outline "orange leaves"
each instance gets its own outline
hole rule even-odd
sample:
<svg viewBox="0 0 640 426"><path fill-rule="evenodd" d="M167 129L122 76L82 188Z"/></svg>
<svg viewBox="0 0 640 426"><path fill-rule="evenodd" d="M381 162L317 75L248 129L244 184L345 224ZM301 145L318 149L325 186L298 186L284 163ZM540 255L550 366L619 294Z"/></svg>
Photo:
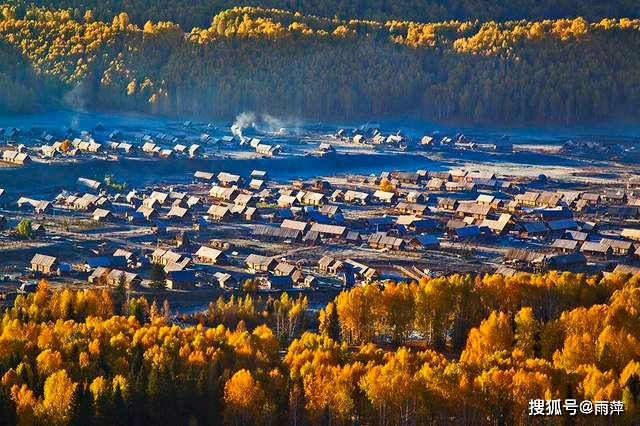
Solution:
<svg viewBox="0 0 640 426"><path fill-rule="evenodd" d="M494 311L490 315L486 320L482 321L479 327L471 330L467 342L466 348L462 353L460 358L462 363L478 366L481 366L495 354L504 351L511 351L514 339L513 331L511 325L511 319L502 312L498 313Z"/></svg>
<svg viewBox="0 0 640 426"><path fill-rule="evenodd" d="M258 423L260 415L268 414L272 407L269 406L266 395L260 382L256 381L253 376L248 370L242 369L237 372L225 383L224 390L224 399L226 406L226 414L230 420L235 419L240 420L240 424L245 425Z"/></svg>

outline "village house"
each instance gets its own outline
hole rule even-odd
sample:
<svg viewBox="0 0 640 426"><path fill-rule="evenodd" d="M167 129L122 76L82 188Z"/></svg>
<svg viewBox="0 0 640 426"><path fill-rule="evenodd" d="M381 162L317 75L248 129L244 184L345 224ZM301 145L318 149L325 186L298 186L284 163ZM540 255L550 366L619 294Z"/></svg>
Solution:
<svg viewBox="0 0 640 426"><path fill-rule="evenodd" d="M196 158L200 156L202 152L201 146L197 144L191 144L188 150L188 154L189 158Z"/></svg>
<svg viewBox="0 0 640 426"><path fill-rule="evenodd" d="M608 206L607 211L607 215L612 218L621 219L634 219L640 216L640 207L634 206L621 206L617 205L615 206Z"/></svg>
<svg viewBox="0 0 640 426"><path fill-rule="evenodd" d="M76 180L76 185L81 189L86 189L94 191L97 191L101 189L102 185L102 183L98 181L86 178L80 177Z"/></svg>
<svg viewBox="0 0 640 426"><path fill-rule="evenodd" d="M607 245L611 247L614 255L625 256L629 256L627 255L633 254L636 248L632 241L628 241L606 238L602 238L600 242L603 245Z"/></svg>
<svg viewBox="0 0 640 426"><path fill-rule="evenodd" d="M178 289L181 290L185 290L194 288L196 283L196 278L194 270L187 270L183 269L181 270L171 270L166 272L165 283L166 288L174 290Z"/></svg>
<svg viewBox="0 0 640 426"><path fill-rule="evenodd" d="M28 154L15 150L5 150L2 154L2 161L13 164L20 165L25 165L31 162L31 158Z"/></svg>
<svg viewBox="0 0 640 426"><path fill-rule="evenodd" d="M637 241L640 241L640 229L624 228L621 232L621 237L626 238Z"/></svg>
<svg viewBox="0 0 640 426"><path fill-rule="evenodd" d="M330 274L334 275L338 274L338 272L342 270L344 266L342 261L336 259L330 256L324 255L318 262L318 267L320 271Z"/></svg>
<svg viewBox="0 0 640 426"><path fill-rule="evenodd" d="M239 193L238 188L230 188L218 186L213 185L209 192L209 196L215 199L230 202L232 202Z"/></svg>
<svg viewBox="0 0 640 426"><path fill-rule="evenodd" d="M431 191L444 191L446 188L445 182L442 178L432 177L427 183L427 189Z"/></svg>
<svg viewBox="0 0 640 426"><path fill-rule="evenodd" d="M197 262L211 264L217 264L225 259L224 253L220 250L212 248L206 246L202 246L194 253L194 258Z"/></svg>
<svg viewBox="0 0 640 426"><path fill-rule="evenodd" d="M32 208L35 213L41 214L45 214L49 213L53 210L53 206L49 201L41 200L37 200L25 197L20 197L17 202L18 209L21 209L27 207Z"/></svg>
<svg viewBox="0 0 640 426"><path fill-rule="evenodd" d="M593 255L598 255L602 256L607 257L611 256L613 254L613 250L610 245L604 244L600 242L586 241L582 243L580 248L580 252Z"/></svg>
<svg viewBox="0 0 640 426"><path fill-rule="evenodd" d="M482 205L488 205L492 206L496 199L496 197L495 196L487 194L481 194L479 195L478 195L475 201L477 204Z"/></svg>
<svg viewBox="0 0 640 426"><path fill-rule="evenodd" d="M575 220L571 219L561 219L557 220L547 221L547 226L551 232L556 233L560 233L561 235L564 231L572 229L576 231L579 227L579 224Z"/></svg>
<svg viewBox="0 0 640 426"><path fill-rule="evenodd" d="M325 224L315 223L311 226L310 232L316 232L322 237L334 239L343 239L347 231L347 228L343 226Z"/></svg>
<svg viewBox="0 0 640 426"><path fill-rule="evenodd" d="M469 216L481 220L485 219L492 211L492 207L489 205L480 205L473 201L466 201L464 202L460 202L456 210L456 215L461 216Z"/></svg>
<svg viewBox="0 0 640 426"><path fill-rule="evenodd" d="M485 219L481 222L480 226L489 228L494 234L498 235L502 235L509 230L509 228L512 223L512 215L507 213L502 213L497 220L491 219Z"/></svg>
<svg viewBox="0 0 640 426"><path fill-rule="evenodd" d="M265 184L264 180L256 179L251 179L249 183L249 188L254 190L258 191L264 188Z"/></svg>
<svg viewBox="0 0 640 426"><path fill-rule="evenodd" d="M295 196L289 195L285 195L283 194L278 198L277 203L278 207L287 208L293 207L299 203L297 198Z"/></svg>
<svg viewBox="0 0 640 426"><path fill-rule="evenodd" d="M303 280L304 276L302 272L294 265L289 263L283 262L278 262L273 271L274 276L289 277L291 278L292 283L297 283Z"/></svg>
<svg viewBox="0 0 640 426"><path fill-rule="evenodd" d="M366 265L351 259L346 259L344 262L344 267L361 278L363 280L368 283L378 279L379 275L377 270Z"/></svg>
<svg viewBox="0 0 640 426"><path fill-rule="evenodd" d="M428 196L420 192L412 191L407 194L406 198L406 202L416 204L424 203L428 201Z"/></svg>
<svg viewBox="0 0 640 426"><path fill-rule="evenodd" d="M589 205L596 206L600 204L601 200L601 195L596 193L588 193L586 192L581 195L580 200L582 200Z"/></svg>
<svg viewBox="0 0 640 426"><path fill-rule="evenodd" d="M562 194L548 191L544 191L538 195L535 201L535 205L539 207L555 207L559 205L562 199Z"/></svg>
<svg viewBox="0 0 640 426"><path fill-rule="evenodd" d="M458 200L452 198L448 198L440 197L437 200L437 205L440 209L452 211L457 209L459 204Z"/></svg>
<svg viewBox="0 0 640 426"><path fill-rule="evenodd" d="M186 221L192 219L192 215L188 208L186 208L174 205L170 209L166 216L168 219L178 221Z"/></svg>
<svg viewBox="0 0 640 426"><path fill-rule="evenodd" d="M541 253L533 250L521 248L511 248L505 253L504 257L504 261L509 264L513 265L526 266L542 266L545 261L547 257L544 253Z"/></svg>
<svg viewBox="0 0 640 426"><path fill-rule="evenodd" d="M303 232L297 229L283 227L279 227L264 225L258 225L253 227L251 232L253 237L263 240L274 241L298 241L302 240Z"/></svg>
<svg viewBox="0 0 640 426"><path fill-rule="evenodd" d="M429 208L426 205L413 203L400 202L396 205L395 210L399 213L406 214L419 215L421 216L426 214L429 212Z"/></svg>
<svg viewBox="0 0 640 426"><path fill-rule="evenodd" d="M420 184L422 177L415 172L395 172L391 175L399 182L405 184L417 185Z"/></svg>
<svg viewBox="0 0 640 426"><path fill-rule="evenodd" d="M255 200L252 193L239 193L235 198L233 202L237 205L246 207L251 206L255 206Z"/></svg>
<svg viewBox="0 0 640 426"><path fill-rule="evenodd" d="M214 221L220 222L229 219L231 215L231 212L228 206L216 205L211 205L207 211L208 216Z"/></svg>
<svg viewBox="0 0 640 426"><path fill-rule="evenodd" d="M408 243L408 246L415 250L419 250L438 249L440 245L439 239L434 235L422 234L411 238Z"/></svg>
<svg viewBox="0 0 640 426"><path fill-rule="evenodd" d="M316 192L306 191L302 197L302 203L308 205L317 206L321 206L327 202L327 198L324 194Z"/></svg>
<svg viewBox="0 0 640 426"><path fill-rule="evenodd" d="M381 249L388 248L394 250L404 250L406 247L406 242L401 238L394 237L389 235L385 232L378 232L371 235L368 240L368 244L373 248Z"/></svg>
<svg viewBox="0 0 640 426"><path fill-rule="evenodd" d="M530 238L543 236L549 233L549 230L544 222L538 221L531 222L519 222L518 225L520 229L519 233L521 237Z"/></svg>
<svg viewBox="0 0 640 426"><path fill-rule="evenodd" d="M118 150L123 152L126 154L130 154L135 150L135 146L129 143L122 142L118 144L117 148Z"/></svg>
<svg viewBox="0 0 640 426"><path fill-rule="evenodd" d="M138 274L117 269L111 269L107 267L97 267L88 278L88 282L91 284L105 285L113 287L118 287L121 283L126 289L130 290L139 287L141 280Z"/></svg>
<svg viewBox="0 0 640 426"><path fill-rule="evenodd" d="M248 269L256 271L268 272L273 270L277 263L272 257L268 257L255 254L251 254L245 259L245 264Z"/></svg>
<svg viewBox="0 0 640 426"><path fill-rule="evenodd" d="M160 248L158 248L152 252L151 257L151 262L159 265L166 266L171 264L184 265L186 266L190 261L190 259L178 253L173 252L169 250L165 250Z"/></svg>
<svg viewBox="0 0 640 426"><path fill-rule="evenodd" d="M151 199L155 199L160 205L164 205L168 202L169 198L169 193L157 191L153 191L148 198Z"/></svg>
<svg viewBox="0 0 640 426"><path fill-rule="evenodd" d="M116 249L112 256L113 260L112 263L116 265L120 265L130 267L135 267L137 262L137 258L132 252L122 249Z"/></svg>
<svg viewBox="0 0 640 426"><path fill-rule="evenodd" d="M257 213L257 208L255 207L248 207L243 211L243 216L246 221L252 221L256 219Z"/></svg>
<svg viewBox="0 0 640 426"><path fill-rule="evenodd" d="M365 205L369 202L370 194L363 192L351 190L347 190L344 194L344 203L351 203Z"/></svg>
<svg viewBox="0 0 640 426"><path fill-rule="evenodd" d="M545 266L551 269L562 270L566 270L569 268L581 267L585 266L587 262L585 256L581 253L573 253L563 254L552 256L545 258Z"/></svg>
<svg viewBox="0 0 640 426"><path fill-rule="evenodd" d="M538 192L528 191L523 194L518 194L513 198L518 204L530 207L536 207L536 202L541 193Z"/></svg>
<svg viewBox="0 0 640 426"><path fill-rule="evenodd" d="M467 173L465 170L458 169L454 169L449 172L450 179L455 182L459 182L465 180Z"/></svg>
<svg viewBox="0 0 640 426"><path fill-rule="evenodd" d="M606 190L601 198L604 203L611 204L620 205L626 203L627 199L627 196L625 192L621 190Z"/></svg>
<svg viewBox="0 0 640 426"><path fill-rule="evenodd" d="M420 140L420 144L424 146L431 146L435 145L435 140L432 136L424 135Z"/></svg>
<svg viewBox="0 0 640 426"><path fill-rule="evenodd" d="M198 180L206 182L210 182L213 181L215 175L213 173L201 171L197 171L194 173L194 177L197 181Z"/></svg>
<svg viewBox="0 0 640 426"><path fill-rule="evenodd" d="M557 251L564 253L572 252L576 251L579 247L580 242L575 240L563 239L555 239L551 245L551 248Z"/></svg>
<svg viewBox="0 0 640 426"><path fill-rule="evenodd" d="M217 272L213 274L213 275L219 287L223 289L234 289L238 287L238 280L230 274L222 272Z"/></svg>
<svg viewBox="0 0 640 426"><path fill-rule="evenodd" d="M102 222L106 221L113 220L113 215L109 210L103 209L97 209L92 213L92 217L95 222Z"/></svg>
<svg viewBox="0 0 640 426"><path fill-rule="evenodd" d="M574 230L566 230L564 234L564 238L566 239L570 239L578 241L586 241L590 235L586 232L585 232Z"/></svg>
<svg viewBox="0 0 640 426"><path fill-rule="evenodd" d="M251 174L250 175L251 178L258 179L265 181L268 179L268 174L266 171L260 170L252 170Z"/></svg>
<svg viewBox="0 0 640 426"><path fill-rule="evenodd" d="M261 143L256 146L255 147L256 153L263 156L267 156L269 157L279 155L282 151L282 147L279 145L270 145Z"/></svg>
<svg viewBox="0 0 640 426"><path fill-rule="evenodd" d="M136 211L136 213L140 214L144 220L150 221L155 219L158 215L157 211L155 209L144 206L140 206ZM134 218L136 217L134 216L130 216Z"/></svg>
<svg viewBox="0 0 640 426"><path fill-rule="evenodd" d="M145 142L142 147L142 151L145 153L150 154L155 154L159 152L161 148L156 145L155 143L151 142Z"/></svg>
<svg viewBox="0 0 640 426"><path fill-rule="evenodd" d="M281 228L295 229L303 233L307 231L309 225L307 222L297 221L289 219L285 219L281 224Z"/></svg>
<svg viewBox="0 0 640 426"><path fill-rule="evenodd" d="M577 191L559 191L559 192L562 196L562 200L567 206L571 206L580 198L581 194L581 192Z"/></svg>
<svg viewBox="0 0 640 426"><path fill-rule="evenodd" d="M217 176L218 184L223 187L240 186L242 183L242 178L238 175L233 174L225 172L220 172Z"/></svg>
<svg viewBox="0 0 640 426"><path fill-rule="evenodd" d="M471 183L471 182L475 182L476 180L485 181L491 181L491 180L495 181L495 174L491 172L485 171L470 171L464 176L464 180Z"/></svg>
<svg viewBox="0 0 640 426"><path fill-rule="evenodd" d="M341 207L337 205L333 205L325 204L318 209L318 212L323 215L336 221L342 221L342 211Z"/></svg>
<svg viewBox="0 0 640 426"><path fill-rule="evenodd" d="M31 270L34 272L43 274L48 275L56 274L58 272L59 264L57 258L55 257L42 254L35 254L31 260Z"/></svg>
<svg viewBox="0 0 640 426"><path fill-rule="evenodd" d="M387 204L393 204L397 202L397 196L398 195L393 192L384 191L380 190L376 190L373 195L374 198L378 201Z"/></svg>

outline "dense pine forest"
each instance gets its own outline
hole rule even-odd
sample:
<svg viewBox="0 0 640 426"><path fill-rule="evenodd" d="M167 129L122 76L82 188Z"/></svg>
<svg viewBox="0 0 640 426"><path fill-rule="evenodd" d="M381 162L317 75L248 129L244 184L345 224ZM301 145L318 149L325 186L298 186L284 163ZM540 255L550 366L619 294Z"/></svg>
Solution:
<svg viewBox="0 0 640 426"><path fill-rule="evenodd" d="M55 106L136 111L154 114L229 118L243 110L312 119L350 119L410 116L428 120L509 124L518 123L572 124L610 119L638 119L640 108L640 63L640 20L616 16L634 16L630 2L568 2L564 11L562 2L538 2L531 9L526 1L503 6L488 1L482 9L488 21L476 20L484 14L474 12L473 2L388 2L302 3L275 5L286 9L239 7L213 12L224 5L195 2L192 13L184 12L183 2L142 2L94 3L67 1L34 3L55 4L56 10L20 3L2 7L0 26L0 112L20 112ZM419 24L415 18L429 20L433 17L461 19ZM588 18L540 19L558 15L585 14ZM442 15L427 13L428 7L443 7ZM396 17L373 20L342 18L349 17ZM499 20L533 15L532 20ZM181 20L189 15L195 22Z"/></svg>
<svg viewBox="0 0 640 426"><path fill-rule="evenodd" d="M291 299L285 294L277 299L247 296L212 302L205 313L180 317L180 326L174 324L170 306L136 298L126 298L122 290L51 290L43 280L34 294L18 297L0 320L0 424L51 425L187 424L192 425L354 424L367 425L467 424L534 425L528 414L529 399L613 400L625 403L625 414L605 417L579 416L574 424L637 424L640 414L640 276L594 276L552 272L539 275L455 275L409 283L373 284L343 292L316 315L306 309L305 298ZM546 418L544 424L565 424L561 418Z"/></svg>

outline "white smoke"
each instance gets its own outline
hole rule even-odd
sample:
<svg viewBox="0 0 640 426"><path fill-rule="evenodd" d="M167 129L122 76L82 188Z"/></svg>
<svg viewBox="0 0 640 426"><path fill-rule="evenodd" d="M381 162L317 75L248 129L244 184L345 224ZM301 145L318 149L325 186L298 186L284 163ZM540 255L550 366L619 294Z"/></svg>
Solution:
<svg viewBox="0 0 640 426"><path fill-rule="evenodd" d="M268 114L264 114L261 116L264 127L266 127L265 131L270 133L281 134L286 134L286 126L284 121L278 118Z"/></svg>
<svg viewBox="0 0 640 426"><path fill-rule="evenodd" d="M242 141L244 140L243 131L244 129L255 126L256 117L254 113L248 112L242 112L236 116L235 121L231 127L231 131L233 135L239 137Z"/></svg>
<svg viewBox="0 0 640 426"><path fill-rule="evenodd" d="M64 95L63 100L64 104L73 111L76 112L83 113L87 111L88 97L88 89L86 83L80 82L74 86L71 90ZM74 114L70 119L70 127L74 129L79 127L79 118L78 114Z"/></svg>

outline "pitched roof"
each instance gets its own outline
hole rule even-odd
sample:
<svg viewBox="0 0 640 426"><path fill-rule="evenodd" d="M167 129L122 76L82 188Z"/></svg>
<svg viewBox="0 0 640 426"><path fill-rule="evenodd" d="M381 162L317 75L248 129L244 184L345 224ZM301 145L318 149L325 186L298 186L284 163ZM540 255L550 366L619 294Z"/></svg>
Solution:
<svg viewBox="0 0 640 426"><path fill-rule="evenodd" d="M42 266L46 266L50 267L54 265L56 263L57 259L54 257L42 254L35 254L31 260L31 264L36 264Z"/></svg>
<svg viewBox="0 0 640 426"><path fill-rule="evenodd" d="M214 260L219 258L223 253L221 250L216 249L205 246L202 246L196 251L195 256L203 258L214 259Z"/></svg>
<svg viewBox="0 0 640 426"><path fill-rule="evenodd" d="M302 231L304 232L308 226L307 222L291 220L290 219L286 219L280 224L281 228L288 228L297 230Z"/></svg>

